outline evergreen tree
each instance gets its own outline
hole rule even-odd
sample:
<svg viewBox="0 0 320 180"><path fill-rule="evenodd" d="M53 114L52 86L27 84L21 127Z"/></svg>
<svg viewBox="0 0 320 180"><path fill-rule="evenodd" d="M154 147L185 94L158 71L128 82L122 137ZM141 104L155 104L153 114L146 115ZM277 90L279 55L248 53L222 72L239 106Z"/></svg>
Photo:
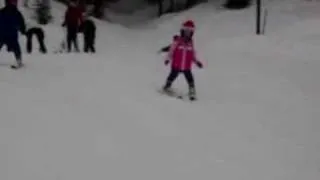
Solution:
<svg viewBox="0 0 320 180"><path fill-rule="evenodd" d="M227 0L226 4L225 5L226 8L231 9L241 9L246 8L251 4L251 0Z"/></svg>

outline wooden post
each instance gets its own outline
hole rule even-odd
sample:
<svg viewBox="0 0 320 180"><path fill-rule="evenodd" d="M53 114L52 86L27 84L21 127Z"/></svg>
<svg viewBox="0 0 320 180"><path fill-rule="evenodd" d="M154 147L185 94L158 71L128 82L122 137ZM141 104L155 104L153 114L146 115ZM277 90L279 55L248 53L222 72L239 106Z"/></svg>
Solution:
<svg viewBox="0 0 320 180"><path fill-rule="evenodd" d="M260 27L261 22L260 24L261 18L261 0L257 0L256 3L257 4L256 7L256 34L259 35L261 34L261 25Z"/></svg>

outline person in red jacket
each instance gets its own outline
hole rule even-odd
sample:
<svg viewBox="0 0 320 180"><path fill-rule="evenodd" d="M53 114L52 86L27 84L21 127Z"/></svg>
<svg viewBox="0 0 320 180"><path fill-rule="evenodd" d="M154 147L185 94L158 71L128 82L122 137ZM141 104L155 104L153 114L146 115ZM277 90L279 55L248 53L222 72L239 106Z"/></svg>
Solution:
<svg viewBox="0 0 320 180"><path fill-rule="evenodd" d="M192 72L192 65L195 63L199 68L203 67L202 63L197 59L196 52L194 46L192 37L193 37L195 26L194 22L191 20L187 20L189 21L184 22L180 31L180 36L175 36L169 50L167 57L165 61L165 65L168 65L171 61L171 71L169 75L163 88L164 91L170 93L170 88L173 82L178 76L181 73L183 73L186 79L189 86L189 95L190 99L195 99L196 95L194 79Z"/></svg>
<svg viewBox="0 0 320 180"><path fill-rule="evenodd" d="M77 34L79 30L80 25L82 24L83 18L83 11L81 7L73 0L69 3L69 5L65 14L65 18L63 23L62 26L67 28L67 48L68 52L71 52L71 45L73 44L76 51L77 52L79 52L78 40L77 39Z"/></svg>

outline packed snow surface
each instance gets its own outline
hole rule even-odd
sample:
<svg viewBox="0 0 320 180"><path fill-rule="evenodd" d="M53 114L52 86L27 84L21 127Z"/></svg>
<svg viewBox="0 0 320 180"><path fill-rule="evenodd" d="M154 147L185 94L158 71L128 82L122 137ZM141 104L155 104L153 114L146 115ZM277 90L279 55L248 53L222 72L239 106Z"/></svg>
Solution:
<svg viewBox="0 0 320 180"><path fill-rule="evenodd" d="M39 54L36 48L31 55L24 54L26 67L17 71L13 70L8 67L14 60L11 54L6 53L4 48L0 55L0 118L0 180L236 180L319 180L320 176L320 85L319 81L320 73L320 25L319 2L313 2L293 0L291 4L272 2L268 8L268 22L265 36L254 36L254 8L241 11L217 11L208 4L203 4L182 14L168 15L142 26L127 28L120 25L98 21L97 54L53 54L64 35L59 22L45 27L49 54L45 55ZM163 84L170 68L163 65L164 55L157 54L158 50L170 42L174 34L178 32L180 23L189 18L194 19L197 25L195 41L200 60L206 65L204 69L194 69L198 98L197 102L186 102L160 95L157 91ZM179 90L186 91L187 87L184 78L180 77L174 85ZM24 48L25 39L21 36L21 43Z"/></svg>

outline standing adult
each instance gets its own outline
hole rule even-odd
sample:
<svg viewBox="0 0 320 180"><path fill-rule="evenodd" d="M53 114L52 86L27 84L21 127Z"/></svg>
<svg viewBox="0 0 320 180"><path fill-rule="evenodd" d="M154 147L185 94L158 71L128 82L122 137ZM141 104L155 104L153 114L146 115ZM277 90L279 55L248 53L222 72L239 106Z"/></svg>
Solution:
<svg viewBox="0 0 320 180"><path fill-rule="evenodd" d="M83 19L83 10L75 0L72 0L69 4L65 14L64 22L63 22L62 26L67 28L67 51L70 52L71 52L71 47L73 43L76 52L79 52L79 48L78 44L77 33L79 32L79 28L82 23Z"/></svg>
<svg viewBox="0 0 320 180"><path fill-rule="evenodd" d="M21 48L19 42L19 34L18 36L19 31L23 34L27 33L26 32L25 20L24 20L23 16L17 7L17 0L6 0L5 3L5 7L0 10L0 50L4 44L5 45L6 45L9 51L14 53L17 64L11 67L18 68L19 68L23 66Z"/></svg>

